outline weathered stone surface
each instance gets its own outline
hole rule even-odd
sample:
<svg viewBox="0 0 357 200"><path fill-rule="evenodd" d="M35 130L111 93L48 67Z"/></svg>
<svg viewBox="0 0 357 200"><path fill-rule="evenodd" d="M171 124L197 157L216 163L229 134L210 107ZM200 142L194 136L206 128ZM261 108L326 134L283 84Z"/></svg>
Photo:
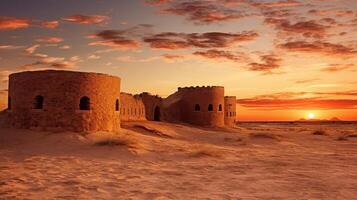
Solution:
<svg viewBox="0 0 357 200"><path fill-rule="evenodd" d="M67 71L46 70L42 71L23 72L11 74L9 78L9 96L11 99L11 109L8 110L10 118L10 126L18 128L40 128L43 130L58 130L81 131L112 131L120 129L120 112L115 110L115 106L116 100L120 98L120 78L103 74ZM85 96L90 99L90 110L79 110L80 99ZM35 109L36 96L43 96L43 109Z"/></svg>
<svg viewBox="0 0 357 200"><path fill-rule="evenodd" d="M224 104L225 104L224 108L225 118L224 116L224 121L226 126L233 126L235 124L236 120L236 97L234 96L226 96L224 99Z"/></svg>
<svg viewBox="0 0 357 200"><path fill-rule="evenodd" d="M127 93L123 93L123 91L120 95L120 109L121 119L122 121L141 120L146 120L145 113L145 106L143 102L141 97L138 95L132 95Z"/></svg>

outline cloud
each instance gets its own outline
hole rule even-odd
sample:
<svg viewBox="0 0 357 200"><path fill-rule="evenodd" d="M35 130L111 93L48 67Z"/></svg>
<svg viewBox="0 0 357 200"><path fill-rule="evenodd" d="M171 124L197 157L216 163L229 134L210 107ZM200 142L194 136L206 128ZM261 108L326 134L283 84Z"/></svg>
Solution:
<svg viewBox="0 0 357 200"><path fill-rule="evenodd" d="M129 37L126 31L122 30L103 30L94 35L94 38L99 38L103 40L89 43L89 45L93 46L94 45L107 46L122 49L136 49L140 46L139 42L134 39L129 38Z"/></svg>
<svg viewBox="0 0 357 200"><path fill-rule="evenodd" d="M249 67L248 67L250 71L258 71L271 73L272 71L272 70L280 68L281 66L282 59L276 56L276 55L271 54L269 55L264 55L260 56L260 60L263 62L259 63L253 62L249 64Z"/></svg>
<svg viewBox="0 0 357 200"><path fill-rule="evenodd" d="M88 59L93 59L91 60L96 59L100 59L100 56L93 54L91 55L90 56L89 54Z"/></svg>
<svg viewBox="0 0 357 200"><path fill-rule="evenodd" d="M184 33L166 32L149 36L144 38L143 41L149 44L151 48L162 49L181 49L194 47L201 48L219 48L230 47L240 42L249 41L256 39L258 37L258 33L253 31L244 31L246 32L236 33L210 32L204 33Z"/></svg>
<svg viewBox="0 0 357 200"><path fill-rule="evenodd" d="M356 55L357 51L354 48L345 46L341 44L335 44L327 42L319 41L310 42L304 41L292 41L294 42L289 42L278 45L279 48L284 49L288 51L295 52L305 53L320 54L330 56L349 56Z"/></svg>
<svg viewBox="0 0 357 200"><path fill-rule="evenodd" d="M148 1L153 3L150 4L159 6L168 5L164 8L161 8L160 13L167 14L172 14L181 16L185 16L187 20L192 21L199 24L206 24L216 22L221 22L236 19L242 18L249 15L241 11L235 10L226 6L227 2L223 1L198 0L197 0L191 1Z"/></svg>
<svg viewBox="0 0 357 200"><path fill-rule="evenodd" d="M35 20L22 18L10 17L0 17L0 30L13 30L18 29L27 28L31 26L53 29L57 27L58 27L59 23L58 21L51 21Z"/></svg>
<svg viewBox="0 0 357 200"><path fill-rule="evenodd" d="M160 6L170 2L173 0L147 0L144 2L150 5L156 6Z"/></svg>
<svg viewBox="0 0 357 200"><path fill-rule="evenodd" d="M344 71L344 70L357 66L354 64L330 64L329 66L321 69L321 71L326 72L335 72Z"/></svg>
<svg viewBox="0 0 357 200"><path fill-rule="evenodd" d="M281 31L286 32L287 35L291 36L291 34L301 34L305 37L309 37L320 38L324 37L326 34L326 30L330 27L318 23L317 21L313 20L304 21L300 21L295 23L291 23L289 20L280 18L265 18L265 23L274 25L277 30Z"/></svg>
<svg viewBox="0 0 357 200"><path fill-rule="evenodd" d="M314 82L319 80L321 79L316 78L314 79L307 79L295 81L295 83L300 84L302 84Z"/></svg>
<svg viewBox="0 0 357 200"><path fill-rule="evenodd" d="M227 60L235 62L239 62L240 61L245 60L245 55L244 55L241 53L234 53L229 51L225 51L221 50L211 49L212 50L204 51L197 51L192 54L194 55L201 56L208 59L219 60Z"/></svg>
<svg viewBox="0 0 357 200"><path fill-rule="evenodd" d="M17 29L26 28L30 26L31 22L32 21L28 19L24 19L12 17L0 17L0 30L13 30Z"/></svg>
<svg viewBox="0 0 357 200"><path fill-rule="evenodd" d="M59 25L59 21L42 21L40 24L41 27L43 27L51 29L57 28Z"/></svg>
<svg viewBox="0 0 357 200"><path fill-rule="evenodd" d="M108 16L98 15L84 15L76 14L78 15L74 15L62 18L62 20L69 22L77 23L82 24L88 25L93 24L97 24L102 23L108 20L109 18Z"/></svg>
<svg viewBox="0 0 357 200"><path fill-rule="evenodd" d="M257 110L275 110L298 109L304 110L309 109L357 109L357 99L344 99L336 98L336 96L348 96L357 97L357 91L347 91L343 92L322 92L318 93L314 92L290 92L278 93L267 95L262 95L251 98L242 99L238 99L237 102L241 106ZM331 96L325 96L329 94ZM317 96L322 95L324 96Z"/></svg>
<svg viewBox="0 0 357 200"><path fill-rule="evenodd" d="M70 49L72 47L68 45L64 45L57 47L60 49L67 50L65 49Z"/></svg>
<svg viewBox="0 0 357 200"><path fill-rule="evenodd" d="M40 38L36 40L37 42L50 43L59 43L63 41L63 38L57 37L43 37L41 38Z"/></svg>
<svg viewBox="0 0 357 200"><path fill-rule="evenodd" d="M182 55L169 54L165 54L161 56L164 57L162 58L173 61L174 60L182 60L186 58L186 56Z"/></svg>
<svg viewBox="0 0 357 200"><path fill-rule="evenodd" d="M25 53L26 52L29 54L33 54L37 49L38 48L41 46L38 44L31 46L25 49Z"/></svg>
<svg viewBox="0 0 357 200"><path fill-rule="evenodd" d="M0 45L0 50L12 50L24 48L24 46L9 45Z"/></svg>
<svg viewBox="0 0 357 200"><path fill-rule="evenodd" d="M301 2L293 0L286 0L286 1L268 2L251 2L250 4L253 6L263 9L283 8L290 7L296 7L305 5L301 3Z"/></svg>
<svg viewBox="0 0 357 200"><path fill-rule="evenodd" d="M36 62L31 63L23 65L18 68L21 70L28 70L47 69L72 69L77 67L77 63L82 61L80 60L79 56L73 56L68 59L66 59L62 57L55 57L49 56L45 54L35 54L34 57L38 59Z"/></svg>

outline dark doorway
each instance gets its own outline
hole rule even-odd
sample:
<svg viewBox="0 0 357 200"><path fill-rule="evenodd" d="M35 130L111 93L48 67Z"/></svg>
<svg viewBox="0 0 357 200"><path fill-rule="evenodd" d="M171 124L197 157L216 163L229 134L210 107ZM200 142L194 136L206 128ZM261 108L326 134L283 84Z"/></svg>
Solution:
<svg viewBox="0 0 357 200"><path fill-rule="evenodd" d="M35 99L34 105L34 109L43 109L44 97L39 95L40 96L36 96Z"/></svg>
<svg viewBox="0 0 357 200"><path fill-rule="evenodd" d="M115 105L115 111L119 111L119 100L117 98Z"/></svg>
<svg viewBox="0 0 357 200"><path fill-rule="evenodd" d="M201 105L197 104L195 106L195 111L200 111L200 106Z"/></svg>
<svg viewBox="0 0 357 200"><path fill-rule="evenodd" d="M11 110L11 97L8 97L8 110Z"/></svg>
<svg viewBox="0 0 357 200"><path fill-rule="evenodd" d="M160 121L160 109L157 105L155 108L154 115L154 121Z"/></svg>
<svg viewBox="0 0 357 200"><path fill-rule="evenodd" d="M80 101L80 106L79 104L80 110L90 110L90 99L86 96L85 96L81 98Z"/></svg>

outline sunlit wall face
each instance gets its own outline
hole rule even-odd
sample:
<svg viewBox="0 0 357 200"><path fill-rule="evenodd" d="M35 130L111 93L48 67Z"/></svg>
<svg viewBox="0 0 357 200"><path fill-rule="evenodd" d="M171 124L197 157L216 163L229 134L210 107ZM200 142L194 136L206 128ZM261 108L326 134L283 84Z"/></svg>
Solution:
<svg viewBox="0 0 357 200"><path fill-rule="evenodd" d="M308 119L310 114L314 114L316 119L329 119L335 117L347 120L357 120L357 83L356 79L357 71L357 4L352 0L327 1L323 0L255 0L120 0L78 0L74 2L70 0L1 0L0 8L0 108L6 107L7 95L8 74L26 70L56 69L65 70L93 71L116 75L122 78L122 91L137 93L144 91L155 93L165 97L174 92L178 86L205 85L220 85L225 86L226 95L237 95L237 120L295 120L303 118Z"/></svg>

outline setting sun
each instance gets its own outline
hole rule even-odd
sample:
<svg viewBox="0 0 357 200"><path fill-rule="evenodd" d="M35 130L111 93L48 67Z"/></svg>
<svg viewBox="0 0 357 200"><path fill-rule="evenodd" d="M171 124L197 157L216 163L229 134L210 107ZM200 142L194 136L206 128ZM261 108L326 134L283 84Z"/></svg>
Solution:
<svg viewBox="0 0 357 200"><path fill-rule="evenodd" d="M315 114L313 113L309 113L308 115L308 119L314 119L315 118Z"/></svg>

